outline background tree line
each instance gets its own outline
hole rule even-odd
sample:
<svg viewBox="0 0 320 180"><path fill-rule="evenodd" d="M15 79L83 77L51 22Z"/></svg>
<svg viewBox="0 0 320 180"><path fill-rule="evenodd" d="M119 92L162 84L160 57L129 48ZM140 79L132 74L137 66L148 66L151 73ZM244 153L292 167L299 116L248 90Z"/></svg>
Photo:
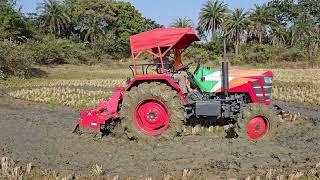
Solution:
<svg viewBox="0 0 320 180"><path fill-rule="evenodd" d="M223 54L223 40L226 36L229 55L234 63L243 64L253 63L266 64L270 64L281 61L288 62L295 62L302 61L312 65L319 62L320 24L320 0L272 0L266 4L258 5L248 11L241 9L230 10L227 5L222 1L210 0L205 3L200 11L198 25L194 26L198 31L201 37L207 40L206 43L201 43L195 46L189 56L199 56L199 54L216 59ZM174 21L171 26L176 27L185 27L194 25L189 18L179 18Z"/></svg>
<svg viewBox="0 0 320 180"><path fill-rule="evenodd" d="M24 75L31 64L51 64L74 63L82 63L91 64L101 62L105 60L126 58L130 56L129 41L129 35L139 33L148 30L163 27L151 19L144 18L129 2L109 0L45 0L38 5L36 13L25 15L16 7L15 0L0 0L0 74Z"/></svg>
<svg viewBox="0 0 320 180"><path fill-rule="evenodd" d="M126 58L130 57L129 40L129 35L164 26L144 17L128 2L109 0L45 0L37 6L37 12L26 15L22 14L20 10L16 5L15 0L0 0L0 76L8 75L25 75L31 64L46 64L81 63L90 64L102 62L106 60ZM215 0L208 0L201 9L198 22L194 23L189 18L184 17L174 20L170 26L175 27L193 27L198 33L202 41L192 46L184 57L189 59L217 62L222 58L224 37L226 38L229 59L235 64L272 64L276 62L303 62L316 65L319 61L320 19L320 9L318 5L320 1L316 0L272 0L266 4L258 5L247 11L243 9L230 10L223 1Z"/></svg>

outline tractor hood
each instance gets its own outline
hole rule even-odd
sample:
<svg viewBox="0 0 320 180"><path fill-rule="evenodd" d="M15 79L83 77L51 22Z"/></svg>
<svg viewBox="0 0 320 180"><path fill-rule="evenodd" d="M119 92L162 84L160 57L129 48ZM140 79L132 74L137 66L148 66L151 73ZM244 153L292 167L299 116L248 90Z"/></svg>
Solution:
<svg viewBox="0 0 320 180"><path fill-rule="evenodd" d="M203 92L222 92L222 73L223 72L210 69L204 67L200 67L195 73L194 76L194 80ZM254 82L260 79L261 80L264 76L272 77L273 75L271 71L251 70L230 70L229 73L229 89L233 89L249 83L250 82Z"/></svg>

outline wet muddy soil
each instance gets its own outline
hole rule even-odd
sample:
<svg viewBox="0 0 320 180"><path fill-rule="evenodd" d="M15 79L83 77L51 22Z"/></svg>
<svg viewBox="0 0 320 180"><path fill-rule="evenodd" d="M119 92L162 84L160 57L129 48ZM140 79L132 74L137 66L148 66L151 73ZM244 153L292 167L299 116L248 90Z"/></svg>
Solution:
<svg viewBox="0 0 320 180"><path fill-rule="evenodd" d="M173 141L150 145L141 143L131 142L127 140L108 137L96 140L89 136L79 136L71 133L73 122L78 116L78 110L66 108L15 100L0 93L0 155L8 156L22 163L32 162L37 168L54 170L63 174L74 172L80 174L90 173L91 167L96 164L101 165L106 174L110 175L131 176L160 176L168 174L179 174L185 169L190 169L209 177L237 177L249 174L258 175L265 172L269 169L295 169L313 166L320 161L320 125L318 109L305 109L289 105L285 106L299 112L303 116L308 118L291 123L280 123L277 136L272 141L260 143L250 142L242 138L234 139L212 136L185 136L177 138ZM308 117L309 110L312 115Z"/></svg>

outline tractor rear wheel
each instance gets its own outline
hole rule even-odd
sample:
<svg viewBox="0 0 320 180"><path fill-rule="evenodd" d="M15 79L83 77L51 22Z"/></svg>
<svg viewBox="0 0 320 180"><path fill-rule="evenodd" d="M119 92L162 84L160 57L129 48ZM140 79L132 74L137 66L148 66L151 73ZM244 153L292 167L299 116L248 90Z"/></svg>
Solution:
<svg viewBox="0 0 320 180"><path fill-rule="evenodd" d="M185 111L182 99L175 90L163 83L157 82L153 82L149 83L141 83L138 87L134 87L129 91L125 93L122 107L120 113L122 126L124 129L125 133L129 139L140 141L141 140L145 141L164 140L171 139L181 134L185 120Z"/></svg>
<svg viewBox="0 0 320 180"><path fill-rule="evenodd" d="M258 104L248 104L246 107L242 108L240 116L238 120L238 124L239 128L237 132L237 133L240 138L242 137L248 139L252 141L269 140L275 135L278 122L278 118L272 110L272 109L264 105Z"/></svg>

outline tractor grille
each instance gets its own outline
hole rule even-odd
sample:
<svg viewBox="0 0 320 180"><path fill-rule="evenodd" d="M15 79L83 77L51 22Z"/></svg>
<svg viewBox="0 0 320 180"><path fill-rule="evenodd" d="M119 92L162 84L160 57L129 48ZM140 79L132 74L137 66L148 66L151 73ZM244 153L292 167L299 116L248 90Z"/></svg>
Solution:
<svg viewBox="0 0 320 180"><path fill-rule="evenodd" d="M263 100L270 102L272 97L272 78L271 81L266 81L263 79L262 83L262 87L258 81L254 82L253 83L253 87L256 95L259 101L265 101ZM263 91L262 89L263 87ZM265 100L264 98L265 96Z"/></svg>
<svg viewBox="0 0 320 180"><path fill-rule="evenodd" d="M266 99L266 101L269 101L270 102L272 98L272 83L264 83L264 88L263 86L264 90Z"/></svg>

